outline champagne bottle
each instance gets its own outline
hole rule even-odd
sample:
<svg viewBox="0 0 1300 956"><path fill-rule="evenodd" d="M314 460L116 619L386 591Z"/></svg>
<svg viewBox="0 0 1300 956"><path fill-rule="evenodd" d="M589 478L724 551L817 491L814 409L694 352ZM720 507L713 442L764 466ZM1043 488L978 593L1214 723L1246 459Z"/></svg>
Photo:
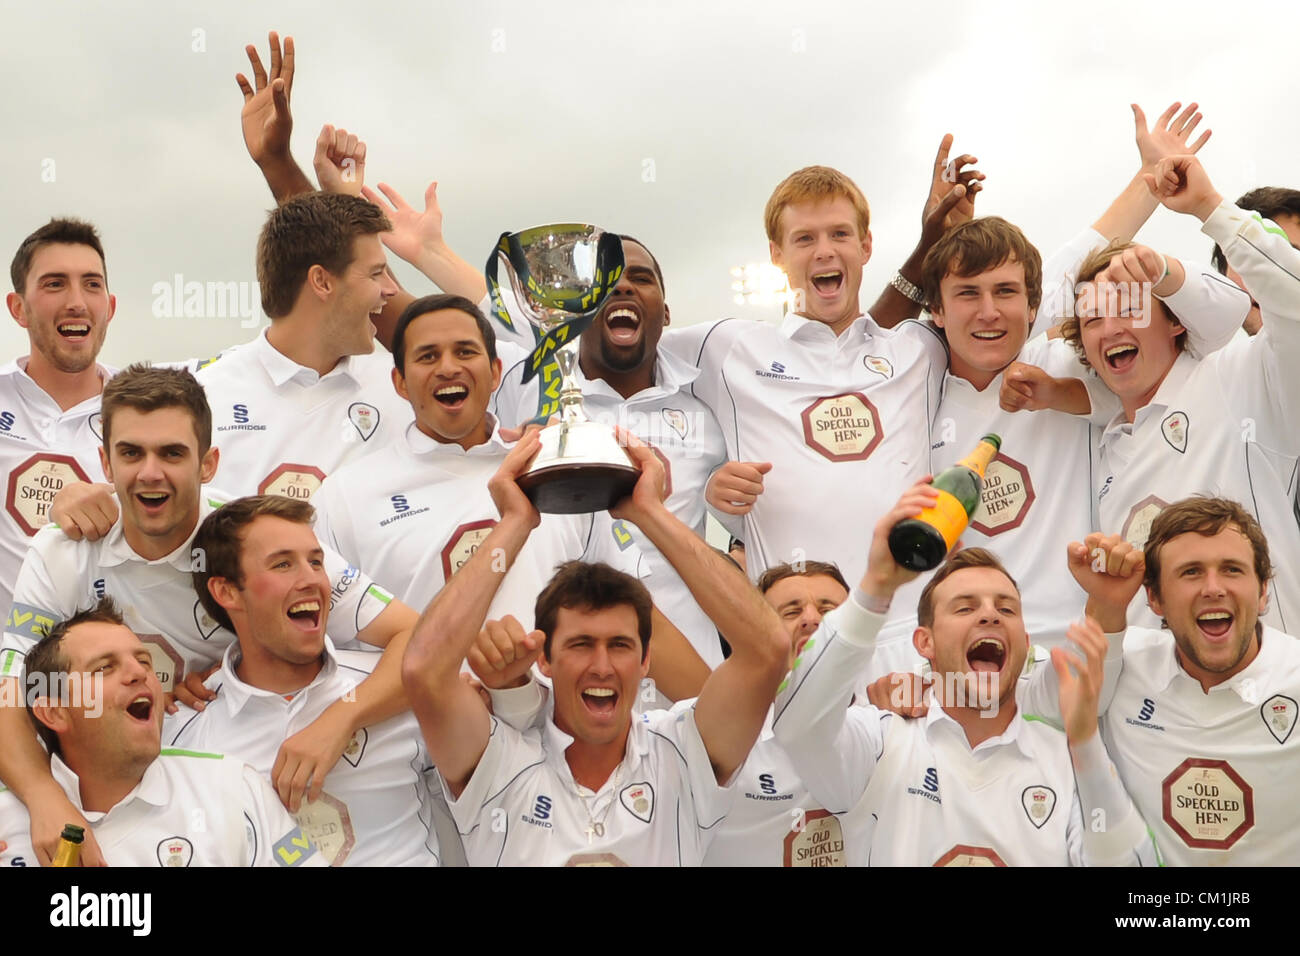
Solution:
<svg viewBox="0 0 1300 956"><path fill-rule="evenodd" d="M888 539L891 552L900 566L919 571L931 570L939 565L967 526L970 516L979 505L985 471L1000 449L1001 439L997 434L985 435L972 453L934 478L931 484L939 491L939 498L935 505L924 509L919 516L901 521L891 531Z"/></svg>
<svg viewBox="0 0 1300 956"><path fill-rule="evenodd" d="M55 867L76 867L80 865L80 856L82 844L84 840L84 828L76 825L69 824L64 827L51 865Z"/></svg>

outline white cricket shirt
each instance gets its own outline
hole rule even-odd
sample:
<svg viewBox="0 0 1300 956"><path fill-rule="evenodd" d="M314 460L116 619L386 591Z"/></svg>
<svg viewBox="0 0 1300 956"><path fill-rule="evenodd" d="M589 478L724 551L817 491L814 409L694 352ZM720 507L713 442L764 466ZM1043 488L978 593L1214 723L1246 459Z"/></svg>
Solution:
<svg viewBox="0 0 1300 956"><path fill-rule="evenodd" d="M633 716L624 760L596 793L576 784L563 754L574 740L556 727L549 712L542 726L521 732L492 717L489 743L464 792L448 804L460 830L470 866L698 866L731 801L732 788L719 786L695 722L694 701L684 701L669 711L655 711Z"/></svg>
<svg viewBox="0 0 1300 956"><path fill-rule="evenodd" d="M1082 865L1103 860L1094 850L1104 850L1106 863L1122 857L1136 864L1148 842L1144 826L1134 826L1135 814L1125 818L1121 833L1131 843L1117 854L1113 839L1090 845L1076 796L1074 770L1064 734L1043 722L1017 715L1000 735L971 748L964 730L935 701L923 719L905 720L872 707L848 707L850 694L874 649L874 637L884 618L860 608L852 598L828 614L797 660L789 682L776 701L775 733L811 792L830 809L850 809L873 818L871 842L846 842L849 865Z"/></svg>
<svg viewBox="0 0 1300 956"><path fill-rule="evenodd" d="M320 798L302 806L297 821L332 866L437 866L437 843L429 814L430 797L423 774L430 766L416 719L409 711L356 732L339 760L326 776ZM235 672L241 655L238 642L227 647L221 666L205 683L218 696L198 713L185 706L165 720L163 741L168 747L222 752L245 762L268 781L282 742L312 723L330 706L347 695L369 675L380 655L370 652L336 652L327 638L323 666L311 683L289 697L242 682Z"/></svg>
<svg viewBox="0 0 1300 956"><path fill-rule="evenodd" d="M1131 425L1118 414L1100 434L1096 500L1101 531L1120 534L1137 547L1145 545L1153 519L1169 504L1195 494L1210 494L1236 500L1256 517L1266 535L1276 574L1264 623L1284 631L1300 629L1300 533L1293 510L1300 453L1300 374L1300 255L1276 227L1225 202L1209 217L1202 230L1222 247L1264 314L1264 328L1256 336L1235 336L1226 346L1200 359L1180 353L1150 402L1138 410ZM1140 592L1129 619L1142 626L1160 626Z"/></svg>
<svg viewBox="0 0 1300 956"><path fill-rule="evenodd" d="M203 519L230 498L207 487L202 490L199 519L191 538L166 557L150 561L140 558L125 539L121 515L107 535L97 541L72 541L57 526L46 527L36 537L19 574L0 652L0 677L22 677L22 656L57 622L94 605L102 596L114 597L127 625L149 649L163 690L169 694L188 669L207 666L220 660L226 648L237 639L234 634L218 625L203 609L192 586L192 541ZM325 546L325 570L332 584L327 631L336 644L352 640L387 607L392 595Z"/></svg>
<svg viewBox="0 0 1300 956"><path fill-rule="evenodd" d="M0 601L6 611L12 602L12 590L33 535L48 523L52 499L66 483L104 481L98 450L103 446L99 394L65 411L26 372L28 356L0 365L0 471L5 477L4 515L0 517ZM106 382L116 371L98 365L101 382Z"/></svg>
<svg viewBox="0 0 1300 956"><path fill-rule="evenodd" d="M512 446L503 441L496 426L487 442L465 449L454 443L440 443L424 434L412 423L387 447L363 461L345 466L325 481L313 502L317 510L317 531L324 543L375 575L412 607L424 608L487 537L499 516L487 486ZM606 511L593 515L544 515L503 580L489 611L489 620L512 614L531 631L536 598L561 563L570 559L604 563L638 577L642 556L620 524L613 523Z"/></svg>
<svg viewBox="0 0 1300 956"><path fill-rule="evenodd" d="M88 812L82 808L79 779L56 755L51 758L51 774L89 824L108 864L115 867L260 866L327 866L322 855L280 803L271 785L241 761L217 754L165 748L146 770L138 786L107 812ZM37 865L30 841L30 822L24 805L9 791L0 791L0 848L0 866L15 865L14 857L22 857L27 865Z"/></svg>
<svg viewBox="0 0 1300 956"><path fill-rule="evenodd" d="M346 462L365 457L392 441L414 417L410 405L396 394L391 377L393 362L390 354L379 346L370 354L345 357L324 376L289 359L268 343L265 329L255 339L228 350L195 374L205 388L213 417L213 445L220 449L217 483L236 496L270 493L305 499L311 497L325 477Z"/></svg>

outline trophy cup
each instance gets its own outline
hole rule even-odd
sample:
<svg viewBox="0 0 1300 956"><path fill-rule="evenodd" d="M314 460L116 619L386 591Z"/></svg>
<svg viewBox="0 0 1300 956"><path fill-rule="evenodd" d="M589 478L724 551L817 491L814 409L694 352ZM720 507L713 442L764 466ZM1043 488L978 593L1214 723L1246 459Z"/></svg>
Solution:
<svg viewBox="0 0 1300 956"><path fill-rule="evenodd" d="M539 379L539 418L543 421L558 413L559 421L542 428L540 450L518 483L540 512L556 514L590 513L607 509L630 492L641 472L619 443L611 427L591 421L582 410L582 394L573 374L578 360L578 340L618 281L624 265L621 240L614 234L586 224L552 224L513 233L503 233L487 263L486 278L498 318L511 328L515 324L505 305L496 275L498 263L504 263L515 298L524 317L536 330L538 343L524 372L523 383L535 376Z"/></svg>

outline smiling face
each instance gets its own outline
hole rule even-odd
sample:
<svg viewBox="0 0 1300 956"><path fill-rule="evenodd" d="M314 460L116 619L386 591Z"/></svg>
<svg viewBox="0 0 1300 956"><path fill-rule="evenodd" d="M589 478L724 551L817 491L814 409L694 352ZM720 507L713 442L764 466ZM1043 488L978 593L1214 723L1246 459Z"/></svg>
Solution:
<svg viewBox="0 0 1300 956"><path fill-rule="evenodd" d="M842 604L848 597L848 591L832 577L822 574L795 574L775 582L764 594L766 601L777 613L791 641L792 656L797 655L818 628L825 614Z"/></svg>
<svg viewBox="0 0 1300 956"><path fill-rule="evenodd" d="M1258 618L1265 606L1267 584L1260 581L1255 569L1255 557L1250 541L1236 525L1228 524L1213 536L1190 531L1171 538L1160 547L1159 593L1149 588L1148 597L1152 610L1165 619L1174 637L1180 662L1186 672L1207 687L1223 682L1250 664L1259 651Z"/></svg>
<svg viewBox="0 0 1300 956"><path fill-rule="evenodd" d="M1130 422L1137 410L1152 399L1180 353L1178 338L1186 333L1181 325L1171 320L1163 304L1149 295L1145 310L1141 298L1115 294L1104 283L1088 282L1079 290L1077 316L1081 342L1085 357L1105 384L1121 401Z"/></svg>
<svg viewBox="0 0 1300 956"><path fill-rule="evenodd" d="M1018 590L1005 573L993 567L966 567L952 572L935 587L930 597L933 610L933 623L917 628L913 641L918 652L931 663L937 687L972 686L969 677L956 681L942 679L946 674L977 675L974 687L991 689L991 698L1003 704L1012 698L1028 652L1029 639L1024 626ZM959 706L975 706L975 700L948 702Z"/></svg>
<svg viewBox="0 0 1300 956"><path fill-rule="evenodd" d="M489 359L482 334L475 319L459 309L442 309L415 318L407 325L405 333L403 371L394 369L393 380L398 394L411 403L420 430L441 443L458 443L465 449L483 443L489 437L490 425L486 412L492 394L501 382L502 361Z"/></svg>
<svg viewBox="0 0 1300 956"><path fill-rule="evenodd" d="M67 761L80 774L90 774L109 767L115 777L138 777L159 754L163 719L165 712L163 691L154 669L150 652L129 629L121 625L97 621L77 624L68 630L62 641L62 653L67 657L69 674L90 675L92 681L102 679L102 713L98 707L58 707L60 747ZM83 687L89 685L83 675Z"/></svg>
<svg viewBox="0 0 1300 956"><path fill-rule="evenodd" d="M871 254L871 235L859 231L857 210L847 197L839 196L832 199L787 204L780 212L778 238L769 243L772 263L785 270L790 288L802 304L797 313L827 324L838 335L861 314L859 296L863 267Z"/></svg>
<svg viewBox="0 0 1300 956"><path fill-rule="evenodd" d="M385 303L397 293L397 286L388 273L385 253L378 234L365 234L353 239L352 259L342 273L331 278L338 285L333 291L320 332L323 340L330 343L340 356L370 354L374 347L375 327L373 321L383 310Z"/></svg>
<svg viewBox="0 0 1300 956"><path fill-rule="evenodd" d="M626 265L622 276L590 327L580 337L580 350L583 367L593 369L596 375L607 373L624 374L654 363L663 329L669 322L669 311L664 301L664 294L650 253L638 243L624 240L622 246Z"/></svg>
<svg viewBox="0 0 1300 956"><path fill-rule="evenodd" d="M139 555L152 560L169 554L184 544L198 523L201 484L210 481L217 468L217 452L214 447L201 454L192 414L183 407L165 407L147 413L131 407L119 407L104 424L109 450L99 449L105 473L117 491L126 540Z"/></svg>
<svg viewBox="0 0 1300 956"><path fill-rule="evenodd" d="M559 607L550 637L549 652L538 661L541 672L552 679L555 700L554 719L557 727L583 743L597 746L616 743L625 737L630 727L632 712L641 681L649 672L648 654L643 658L636 611L629 605L615 605L596 611Z"/></svg>
<svg viewBox="0 0 1300 956"><path fill-rule="evenodd" d="M331 585L324 568L323 550L310 525L270 515L261 515L252 519L240 533L239 567L242 580L237 584L221 577L210 579L209 590L229 615L239 637L242 656L239 671L241 678L255 686L286 692L300 688L316 675L324 649Z"/></svg>
<svg viewBox="0 0 1300 956"><path fill-rule="evenodd" d="M78 373L92 366L101 348L115 308L115 298L108 293L103 261L95 250L85 244L51 243L41 247L34 253L22 293L9 293L7 303L15 320L28 331L34 358L63 373Z"/></svg>
<svg viewBox="0 0 1300 956"><path fill-rule="evenodd" d="M944 329L950 349L952 373L983 389L1016 358L1026 341L1032 319L1023 265L1012 259L970 278L949 274L940 281L941 306L933 312L935 324Z"/></svg>

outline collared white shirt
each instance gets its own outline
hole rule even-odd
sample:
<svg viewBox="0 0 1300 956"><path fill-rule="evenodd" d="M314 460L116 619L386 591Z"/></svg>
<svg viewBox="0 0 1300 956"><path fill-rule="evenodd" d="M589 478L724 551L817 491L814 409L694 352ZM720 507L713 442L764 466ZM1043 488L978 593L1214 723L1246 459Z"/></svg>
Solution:
<svg viewBox="0 0 1300 956"><path fill-rule="evenodd" d="M33 535L48 523L50 507L56 493L68 482L105 480L99 456L102 440L99 393L64 411L27 373L28 356L0 365L0 472L8 479L4 487L4 515L0 517L0 601L6 610L12 602L12 588ZM116 370L97 365L101 381L106 383Z"/></svg>
<svg viewBox="0 0 1300 956"><path fill-rule="evenodd" d="M425 771L431 767L415 717L409 711L357 731L325 779L321 796L301 808L296 819L332 866L434 866L438 864L437 839L433 833ZM205 684L218 696L198 713L185 706L165 720L163 740L169 747L222 752L244 761L268 781L282 742L312 723L333 703L348 696L370 673L379 656L372 652L337 652L327 638L321 670L305 688L287 696L246 684L236 673L241 654L237 642L226 649L220 670L209 677Z"/></svg>
<svg viewBox="0 0 1300 956"><path fill-rule="evenodd" d="M487 486L512 446L503 440L495 424L488 441L465 450L457 443L440 443L422 433L413 422L390 446L361 462L345 466L325 481L313 502L317 510L317 531L322 541L379 578L411 607L424 608L487 537L499 516ZM642 555L627 535L614 525L606 511L593 515L544 515L504 579L489 610L489 620L511 614L531 630L536 597L561 563L568 560L603 562L634 576L649 572L640 567Z"/></svg>
<svg viewBox="0 0 1300 956"><path fill-rule="evenodd" d="M718 825L726 814L733 788L719 786L695 722L694 701L685 701L668 710L633 715L624 760L596 793L576 783L563 755L574 739L559 729L549 713L541 727L521 732L492 717L489 743L463 793L448 804L460 830L470 866L565 865L698 866Z"/></svg>
<svg viewBox="0 0 1300 956"><path fill-rule="evenodd" d="M1258 657L1234 677L1206 691L1178 665L1172 633L1131 626L1124 639L1123 668L1114 697L1102 716L1102 733L1123 782L1153 830L1164 861L1172 865L1203 866L1295 865L1300 859L1300 807L1294 794L1300 778L1300 733L1295 733L1300 697L1300 642L1290 635L1265 626Z"/></svg>
<svg viewBox="0 0 1300 956"><path fill-rule="evenodd" d="M667 472L666 507L702 538L705 533L706 508L703 491L712 472L726 461L725 443L713 412L689 391L700 370L670 353L659 350L655 363L654 384L626 400L603 379L587 379L576 366L574 377L583 394L583 410L591 420L610 426L621 426L657 450ZM651 574L647 584L659 609L689 640L711 669L723 661L716 627L699 607L679 574L635 525L617 521L621 534L627 534L645 556ZM527 358L507 369L491 405L506 426L516 426L537 416L539 394L558 393L558 384L535 379L525 385L521 382Z"/></svg>
<svg viewBox="0 0 1300 956"><path fill-rule="evenodd" d="M255 339L223 352L217 360L197 371L196 377L205 388L213 416L213 445L220 449L217 483L236 496L271 493L306 499L314 493L324 478L346 462L368 456L392 441L413 418L410 405L396 394L391 378L393 362L389 353L378 346L371 354L344 357L325 376L296 363L271 346L264 329Z"/></svg>
<svg viewBox="0 0 1300 956"><path fill-rule="evenodd" d="M201 492L199 520L187 541L166 557L149 561L137 555L126 540L121 515L107 535L97 541L72 541L57 527L46 527L34 539L14 588L14 601L0 646L0 677L22 677L22 656L56 623L93 605L103 596L114 597L127 625L150 650L163 690L170 693L188 669L215 664L236 636L218 625L203 609L192 585L193 538L205 517L229 499L224 493L204 487ZM326 546L324 568L331 582L328 634L338 643L351 641L387 607L392 595Z"/></svg>
<svg viewBox="0 0 1300 956"><path fill-rule="evenodd" d="M857 581L865 570L871 529L908 487L931 471L930 426L938 407L947 360L946 346L935 330L912 320L883 332L868 315L861 316L837 337L825 323L789 313L780 324L729 319L708 325L666 330L659 349L678 355L700 369L691 391L716 413L732 461L770 461L774 466L764 478L764 492L740 524L728 515L715 516L746 543L746 566L753 581L772 565L806 559L836 562L848 582ZM910 670L919 663L906 622L914 611L922 585L913 583L898 592L876 664L881 670Z"/></svg>
<svg viewBox="0 0 1300 956"><path fill-rule="evenodd" d="M820 629L805 646L776 705L775 733L813 795L831 810L850 810L862 824L870 817L871 840L846 840L849 865L1082 865L1094 859L1075 792L1075 779L1065 735L1043 722L1016 714L1003 733L971 747L964 729L935 702L922 720L906 720L872 707L848 707L849 696L874 649L874 638L883 618L861 608L851 598L824 618ZM1137 863L1148 844L1143 826L1124 830L1135 833L1128 858Z"/></svg>
<svg viewBox="0 0 1300 956"><path fill-rule="evenodd" d="M1152 521L1166 505L1195 494L1208 494L1236 500L1257 519L1267 538L1276 574L1264 623L1286 632L1300 628L1300 533L1293 509L1300 458L1300 374L1300 255L1277 228L1225 202L1208 219L1202 229L1224 249L1264 314L1264 328L1255 336L1236 335L1226 346L1199 360L1186 352L1179 355L1150 402L1138 410L1131 425L1120 414L1100 433L1096 496L1101 531L1119 533L1138 548L1146 543ZM1129 620L1143 626L1160 626L1139 593Z"/></svg>
<svg viewBox="0 0 1300 956"><path fill-rule="evenodd" d="M115 867L258 866L324 866L326 861L281 804L269 783L240 760L216 754L165 748L144 772L139 784L108 812L87 811L82 807L78 776L56 755L51 758L51 774L89 824L108 864ZM38 865L30 843L30 821L25 807L12 793L0 790L0 865Z"/></svg>

